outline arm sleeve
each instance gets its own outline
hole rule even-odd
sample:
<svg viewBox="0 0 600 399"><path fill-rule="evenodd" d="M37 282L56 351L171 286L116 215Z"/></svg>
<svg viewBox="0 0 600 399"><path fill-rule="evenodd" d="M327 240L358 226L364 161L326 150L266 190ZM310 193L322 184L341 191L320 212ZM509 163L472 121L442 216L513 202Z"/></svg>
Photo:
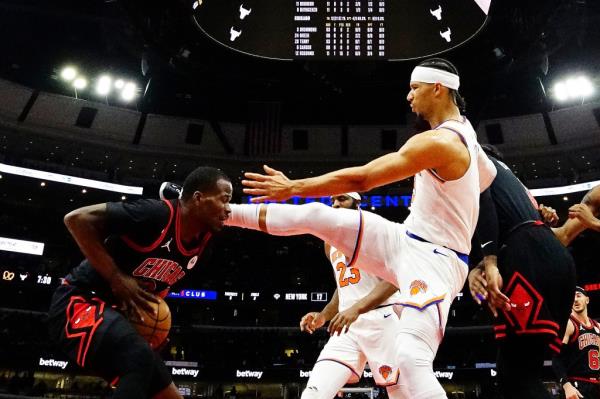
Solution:
<svg viewBox="0 0 600 399"><path fill-rule="evenodd" d="M475 233L476 240L474 241L479 243L483 256L493 255L497 255L498 250L499 232L499 226L497 212L491 193L491 188L489 188L480 195L480 212L478 222Z"/></svg>
<svg viewBox="0 0 600 399"><path fill-rule="evenodd" d="M562 383L567 377L567 369L565 363L565 352L563 349L560 354L555 354L552 359L552 367L557 380Z"/></svg>
<svg viewBox="0 0 600 399"><path fill-rule="evenodd" d="M152 232L154 236L156 231L161 231L167 224L170 214L169 208L163 201L148 199L141 199L139 200L124 202L111 202L107 203L106 221L106 227L108 235L123 235L144 237L145 233Z"/></svg>

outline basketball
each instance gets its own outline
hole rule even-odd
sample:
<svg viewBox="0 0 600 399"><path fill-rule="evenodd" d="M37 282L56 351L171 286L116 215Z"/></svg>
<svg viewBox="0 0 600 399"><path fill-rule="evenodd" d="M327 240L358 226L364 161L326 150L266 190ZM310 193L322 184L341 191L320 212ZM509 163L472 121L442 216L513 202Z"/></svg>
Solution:
<svg viewBox="0 0 600 399"><path fill-rule="evenodd" d="M136 330L149 344L153 350L161 346L168 336L171 326L171 312L166 302L160 297L155 298L160 302L156 303L149 302L155 310L157 314L152 314L140 309L144 320L137 319L131 319L130 322Z"/></svg>

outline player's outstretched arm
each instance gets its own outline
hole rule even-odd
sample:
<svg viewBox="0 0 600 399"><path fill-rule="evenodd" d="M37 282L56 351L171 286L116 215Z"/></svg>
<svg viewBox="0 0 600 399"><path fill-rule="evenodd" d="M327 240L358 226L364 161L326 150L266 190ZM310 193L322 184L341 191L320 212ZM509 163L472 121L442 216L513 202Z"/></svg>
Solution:
<svg viewBox="0 0 600 399"><path fill-rule="evenodd" d="M336 333L340 334L348 331L352 323L361 315L377 307L391 296L398 291L397 287L390 283L385 281L381 281L374 287L372 291L348 309L335 315L328 326L328 332L332 335Z"/></svg>
<svg viewBox="0 0 600 399"><path fill-rule="evenodd" d="M96 270L110 285L115 296L122 301L122 306L135 313L139 318L143 320L139 307L149 312L155 311L147 301L158 302L153 296L142 289L133 278L122 273L104 246L104 241L107 235L106 230L106 220L107 204L97 204L77 209L64 216L64 223L75 240L82 252Z"/></svg>
<svg viewBox="0 0 600 399"><path fill-rule="evenodd" d="M600 232L600 220L597 218L600 213L600 186L597 186L586 193L580 204L573 205L569 210L569 219L561 226L557 228L553 228L553 232L563 245L567 246L582 232L589 228Z"/></svg>
<svg viewBox="0 0 600 399"><path fill-rule="evenodd" d="M564 246L568 246L580 233L586 230L586 226L577 218L572 218L566 220L564 224L560 227L552 228L552 230L558 239Z"/></svg>
<svg viewBox="0 0 600 399"><path fill-rule="evenodd" d="M454 133L442 131L429 131L412 137L397 152L384 155L364 165L342 169L319 176L305 179L291 180L281 172L266 165L264 167L265 174L253 173L245 173L246 180L242 181L245 193L256 197L252 201L259 202L270 200L281 201L294 196L306 197L332 195L355 191L361 192L408 178L425 169L448 170L455 179L461 176L468 165L469 157L467 150Z"/></svg>
<svg viewBox="0 0 600 399"><path fill-rule="evenodd" d="M569 208L569 219L577 219L585 228L590 229L597 231L600 231L600 220L594 216L591 207L583 203L579 204L575 204Z"/></svg>

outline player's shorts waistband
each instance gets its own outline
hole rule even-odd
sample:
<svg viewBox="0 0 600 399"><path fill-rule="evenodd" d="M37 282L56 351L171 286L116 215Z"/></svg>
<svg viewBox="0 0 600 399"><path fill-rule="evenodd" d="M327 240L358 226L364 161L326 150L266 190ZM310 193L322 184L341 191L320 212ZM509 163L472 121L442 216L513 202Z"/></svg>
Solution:
<svg viewBox="0 0 600 399"><path fill-rule="evenodd" d="M380 309L393 306L400 305L402 304L400 303L386 303L388 304L383 304L375 307L374 309Z"/></svg>
<svg viewBox="0 0 600 399"><path fill-rule="evenodd" d="M600 384L600 380L599 378L591 377L572 377L570 376L566 379L570 381L574 381L585 382L595 384Z"/></svg>
<svg viewBox="0 0 600 399"><path fill-rule="evenodd" d="M453 251L458 257L460 259L466 264L468 265L468 260L469 258L467 254L464 254L447 247L443 246L449 250ZM432 244L437 245L425 239L406 230L406 232L407 236L418 241L424 242Z"/></svg>
<svg viewBox="0 0 600 399"><path fill-rule="evenodd" d="M520 223L514 226L506 233L506 237L507 237L524 227L536 227L545 226L545 225L542 221L538 220L528 220Z"/></svg>

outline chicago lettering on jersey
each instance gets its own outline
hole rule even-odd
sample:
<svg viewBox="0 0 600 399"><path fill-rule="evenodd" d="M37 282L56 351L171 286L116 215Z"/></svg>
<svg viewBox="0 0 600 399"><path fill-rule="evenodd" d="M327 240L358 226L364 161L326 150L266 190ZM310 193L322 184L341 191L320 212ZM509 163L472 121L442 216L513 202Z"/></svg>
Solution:
<svg viewBox="0 0 600 399"><path fill-rule="evenodd" d="M592 333L585 333L578 337L578 341L579 349L584 349L585 347L593 345L594 346L600 346L600 336L597 335Z"/></svg>
<svg viewBox="0 0 600 399"><path fill-rule="evenodd" d="M181 266L176 262L171 260L159 258L147 258L133 271L132 275L136 277L142 277L157 280L169 285L172 285L185 276L185 272Z"/></svg>

